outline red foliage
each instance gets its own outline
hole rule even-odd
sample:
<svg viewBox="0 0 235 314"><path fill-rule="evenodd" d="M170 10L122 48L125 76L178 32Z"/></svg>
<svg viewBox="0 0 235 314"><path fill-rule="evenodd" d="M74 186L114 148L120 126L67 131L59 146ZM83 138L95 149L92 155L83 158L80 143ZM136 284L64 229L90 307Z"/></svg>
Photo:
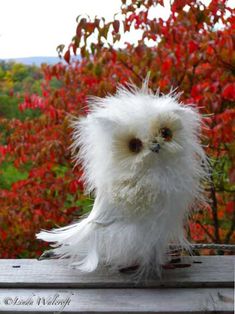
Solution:
<svg viewBox="0 0 235 314"><path fill-rule="evenodd" d="M76 33L71 44L64 55L64 59L72 64L64 65L60 63L53 66L44 66L44 81L42 87L42 97L35 95L27 95L24 102L19 107L22 111L28 108L41 110L41 114L37 119L21 121L17 120L1 121L8 132L7 144L0 147L0 162L11 159L19 169L28 167L29 174L27 179L13 184L10 190L0 190L0 218L2 227L0 245L2 257L31 256L38 254L42 245L35 241L34 234L42 228L49 228L56 224L65 224L72 220L79 209L78 203L83 200L79 166L73 169L69 150L71 135L69 124L69 114L78 116L86 114L89 109L86 102L87 95L103 96L115 92L118 83L126 84L130 79L139 86L150 70L150 87L154 90L160 88L160 92L168 92L172 87L184 92L180 99L186 103L192 103L205 115L205 125L204 134L208 137L204 141L208 153L216 170L211 176L212 181L206 188L212 201L208 209L196 214L189 230L190 236L196 241L231 242L233 238L234 216L232 193L234 186L230 180L234 174L233 164L235 153L233 139L235 111L234 107L235 89L235 56L234 51L235 43L234 12L226 6L226 0L212 0L208 7L199 1L185 0L174 0L169 18L165 21L160 18L149 19L149 12L157 2L163 5L163 1L150 0L122 1L122 19L106 23L104 19L78 18ZM121 37L120 30L129 31L133 27L143 32L137 46L127 43L125 49L114 49L113 44L119 42ZM82 57L80 61L71 62L71 50ZM57 80L59 87L54 90L51 86L52 80ZM217 170L224 175L216 175ZM61 54L62 46L57 48ZM111 43L107 40L111 37Z"/></svg>
<svg viewBox="0 0 235 314"><path fill-rule="evenodd" d="M228 83L223 89L222 94L223 98L228 100L233 101L235 100L235 83Z"/></svg>

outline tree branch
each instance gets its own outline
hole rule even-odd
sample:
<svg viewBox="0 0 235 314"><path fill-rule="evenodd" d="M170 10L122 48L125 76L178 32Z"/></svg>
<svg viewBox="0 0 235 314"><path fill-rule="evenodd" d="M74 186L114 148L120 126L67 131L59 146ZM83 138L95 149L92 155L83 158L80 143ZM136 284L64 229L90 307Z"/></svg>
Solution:
<svg viewBox="0 0 235 314"><path fill-rule="evenodd" d="M216 242L215 239L208 231L201 223L199 220L196 220L196 224L197 222L203 230L208 236L211 240L212 242Z"/></svg>

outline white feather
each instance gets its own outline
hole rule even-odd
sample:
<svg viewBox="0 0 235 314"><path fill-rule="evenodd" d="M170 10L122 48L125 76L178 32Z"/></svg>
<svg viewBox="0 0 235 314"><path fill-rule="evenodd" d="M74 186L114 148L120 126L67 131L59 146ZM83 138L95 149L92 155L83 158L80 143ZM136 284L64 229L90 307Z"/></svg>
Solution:
<svg viewBox="0 0 235 314"><path fill-rule="evenodd" d="M135 265L139 265L139 273L145 273L152 270L159 270L167 258L166 252L170 243L177 243L187 247L187 241L184 234L184 226L191 208L198 202L203 202L203 194L201 186L201 180L207 177L207 159L200 143L200 134L201 118L196 110L179 103L177 97L173 94L162 96L148 91L146 81L141 89L131 86L130 90L120 87L115 95L104 98L92 98L91 103L91 112L84 118L79 119L74 122L73 149L77 163L82 163L84 172L84 180L87 194L94 191L96 199L92 211L88 217L70 226L50 231L41 231L36 238L52 243L54 253L59 257L69 257L73 265L86 272L94 271L101 263L116 269ZM141 140L142 144L141 150L137 153L130 150L130 141L133 137ZM164 127L169 128L173 134L172 139L166 141L161 132ZM161 147L158 153L150 151L150 145L157 142ZM76 153L79 147L79 154Z"/></svg>

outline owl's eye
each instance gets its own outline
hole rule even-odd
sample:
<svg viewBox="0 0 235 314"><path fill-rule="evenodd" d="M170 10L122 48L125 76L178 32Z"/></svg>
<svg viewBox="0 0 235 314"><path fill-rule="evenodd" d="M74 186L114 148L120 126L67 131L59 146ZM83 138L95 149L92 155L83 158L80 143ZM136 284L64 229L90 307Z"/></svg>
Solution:
<svg viewBox="0 0 235 314"><path fill-rule="evenodd" d="M171 141L173 136L173 132L168 127L164 127L160 129L160 133L162 137L163 137L165 141Z"/></svg>
<svg viewBox="0 0 235 314"><path fill-rule="evenodd" d="M129 141L128 145L131 152L138 153L142 150L143 144L141 140L137 138L133 138Z"/></svg>

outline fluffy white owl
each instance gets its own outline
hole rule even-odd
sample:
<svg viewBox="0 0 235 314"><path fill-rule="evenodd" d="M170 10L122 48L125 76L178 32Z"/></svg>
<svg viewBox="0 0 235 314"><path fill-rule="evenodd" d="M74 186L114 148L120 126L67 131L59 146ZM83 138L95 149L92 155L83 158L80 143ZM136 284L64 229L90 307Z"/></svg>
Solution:
<svg viewBox="0 0 235 314"><path fill-rule="evenodd" d="M95 200L93 208L88 217L69 226L49 231L42 231L36 235L38 239L53 243L53 255L63 258L69 257L72 264L82 271L90 272L95 270L99 264L108 265L116 269L138 266L139 273L154 270L159 270L166 261L169 244L176 243L185 247L187 243L184 233L184 225L190 210L195 203L203 200L200 181L206 176L206 168L207 160L199 139L201 124L201 118L197 111L189 106L185 106L178 101L178 97L172 93L168 95L161 95L152 93L145 82L141 89L132 86L127 89L122 87L118 89L116 95L103 98L93 98L90 103L91 111L87 116L74 122L74 141L73 148L76 153L79 148L76 158L78 162L83 164L85 185L87 193L95 193Z"/></svg>

